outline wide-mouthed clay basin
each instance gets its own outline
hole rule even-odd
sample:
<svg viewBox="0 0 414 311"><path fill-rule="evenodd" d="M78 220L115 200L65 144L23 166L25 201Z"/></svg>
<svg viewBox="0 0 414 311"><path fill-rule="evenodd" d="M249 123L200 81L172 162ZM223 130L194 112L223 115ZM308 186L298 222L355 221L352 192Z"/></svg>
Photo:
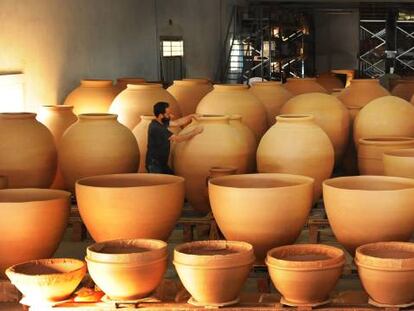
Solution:
<svg viewBox="0 0 414 311"><path fill-rule="evenodd" d="M395 149L388 151L384 152L383 156L384 174L388 176L394 176L403 177L414 178L414 148L410 148L408 149Z"/></svg>
<svg viewBox="0 0 414 311"><path fill-rule="evenodd" d="M76 193L79 212L87 228L94 240L98 242L123 238L127 239L144 238L167 240L181 212L184 201L184 178L176 176L163 174L137 174L124 174L104 175L86 178L79 180L76 185Z"/></svg>
<svg viewBox="0 0 414 311"><path fill-rule="evenodd" d="M82 280L86 272L86 263L80 260L65 258L55 258L53 259L43 259L30 261L15 265L6 270L6 274L11 281L19 290L24 295L26 299L32 303L50 302L66 300L75 290Z"/></svg>
<svg viewBox="0 0 414 311"><path fill-rule="evenodd" d="M200 241L181 244L176 247L174 251L174 264L180 279L186 289L199 304L219 304L236 302L242 287L247 278L254 261L253 247L250 244L243 242L215 240L209 241Z"/></svg>
<svg viewBox="0 0 414 311"><path fill-rule="evenodd" d="M372 299L377 303L389 305L401 305L414 303L414 243L394 242L379 242L361 246L356 251L355 262L358 268L358 273L364 288Z"/></svg>
<svg viewBox="0 0 414 311"><path fill-rule="evenodd" d="M252 174L236 175L214 178L209 181L209 196L213 214L217 223L227 240L245 241L253 245L256 257L259 261L263 261L268 250L274 247L294 243L306 222L312 204L313 194L313 179L305 176L273 173L264 173L262 174Z"/></svg>
<svg viewBox="0 0 414 311"><path fill-rule="evenodd" d="M369 243L387 241L408 241L414 231L414 179L384 176L352 176L348 177L340 177L326 180L323 184L323 193L326 212L332 229L338 241L353 255L357 247Z"/></svg>
<svg viewBox="0 0 414 311"><path fill-rule="evenodd" d="M147 239L138 239L132 240L122 239L93 244L87 248L87 254L86 259L89 272L94 282L113 300L130 300L142 298L148 296L161 282L167 267L167 244L163 241Z"/></svg>
<svg viewBox="0 0 414 311"><path fill-rule="evenodd" d="M330 246L318 244L298 244L296 245L289 245L275 248L269 251L267 255L266 262L272 282L287 302L294 304L316 304L326 302L329 298L329 294L335 286L342 272L345 261L345 257L344 252L340 249Z"/></svg>

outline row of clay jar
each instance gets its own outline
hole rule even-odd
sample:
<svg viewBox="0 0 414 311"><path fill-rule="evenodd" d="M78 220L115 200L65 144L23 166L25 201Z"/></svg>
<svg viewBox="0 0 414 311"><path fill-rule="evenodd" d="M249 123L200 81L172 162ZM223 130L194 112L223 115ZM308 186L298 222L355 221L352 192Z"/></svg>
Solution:
<svg viewBox="0 0 414 311"><path fill-rule="evenodd" d="M252 246L244 242L217 240L213 241L200 241L181 244L175 247L173 263L183 285L192 296L189 302L204 306L223 306L235 304L239 301L239 295L255 260ZM133 240L115 240L95 244L87 248L86 262L89 273L95 283L107 296L107 300L118 301L132 301L148 297L161 283L167 268L167 243L158 240L137 239ZM345 262L344 252L340 249L322 244L298 244L274 248L267 253L266 262L270 276L276 288L282 295L281 303L293 306L314 306L329 303L329 295L340 278ZM414 243L384 242L364 245L357 249L355 261L362 284L375 304L401 306L414 303ZM15 286L24 294L26 302L32 305L48 302L56 302L68 299L84 277L86 269L83 261L71 259L44 259L14 265L6 270L7 275Z"/></svg>

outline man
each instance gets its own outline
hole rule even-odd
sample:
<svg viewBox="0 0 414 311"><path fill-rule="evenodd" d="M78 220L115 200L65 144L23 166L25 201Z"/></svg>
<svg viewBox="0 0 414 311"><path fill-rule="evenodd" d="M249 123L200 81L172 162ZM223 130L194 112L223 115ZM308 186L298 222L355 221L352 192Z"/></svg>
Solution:
<svg viewBox="0 0 414 311"><path fill-rule="evenodd" d="M153 110L155 117L151 122L148 129L148 141L146 159L146 168L149 173L173 174L172 169L168 166L168 162L170 151L170 142L175 142L179 143L188 140L202 132L203 128L199 126L195 128L191 131L185 134L179 135L175 135L167 129L170 126L182 126L190 123L195 114L189 115L176 120L171 120L171 114L169 104L165 102L159 102L154 105Z"/></svg>

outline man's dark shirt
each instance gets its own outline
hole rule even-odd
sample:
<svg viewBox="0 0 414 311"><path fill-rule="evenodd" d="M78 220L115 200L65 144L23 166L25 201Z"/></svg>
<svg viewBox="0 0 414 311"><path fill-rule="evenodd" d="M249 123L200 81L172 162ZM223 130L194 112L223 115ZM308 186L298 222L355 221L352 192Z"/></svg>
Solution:
<svg viewBox="0 0 414 311"><path fill-rule="evenodd" d="M169 138L174 134L168 130L169 122L165 122L164 124L160 124L157 120L152 120L149 126L148 131L148 139L146 159L146 165L150 164L154 159L160 166L168 165L168 162L170 150L170 143Z"/></svg>

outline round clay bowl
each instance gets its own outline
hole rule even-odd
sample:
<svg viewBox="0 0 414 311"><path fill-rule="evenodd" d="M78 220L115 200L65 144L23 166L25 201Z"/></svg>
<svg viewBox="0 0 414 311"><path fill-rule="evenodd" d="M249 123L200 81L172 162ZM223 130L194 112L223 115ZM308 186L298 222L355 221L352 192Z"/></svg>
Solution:
<svg viewBox="0 0 414 311"><path fill-rule="evenodd" d="M323 193L326 212L332 229L338 241L353 255L356 248L365 244L384 241L408 241L414 230L414 180L409 178L382 176L351 176L328 179L323 184Z"/></svg>
<svg viewBox="0 0 414 311"><path fill-rule="evenodd" d="M43 189L27 189L6 189L0 190L0 237L0 259L0 278L4 274L4 270L9 267L18 263L36 259L51 258L58 247L66 228L70 212L70 193L61 190Z"/></svg>
<svg viewBox="0 0 414 311"><path fill-rule="evenodd" d="M167 240L181 212L184 201L184 178L176 176L163 174L116 174L112 175L104 175L80 179L76 184L76 196L80 214L87 228L94 240L98 242L117 239L126 239L145 238Z"/></svg>
<svg viewBox="0 0 414 311"><path fill-rule="evenodd" d="M406 177L410 178L414 178L414 148L409 149L399 149L388 151L383 154L383 159L384 171L385 175L390 176Z"/></svg>
<svg viewBox="0 0 414 311"><path fill-rule="evenodd" d="M180 279L184 286L196 301L202 304L217 304L229 302L236 300L247 277L254 261L253 247L249 244L244 242L226 241L200 241L181 244L176 247L174 251L174 264Z"/></svg>
<svg viewBox="0 0 414 311"><path fill-rule="evenodd" d="M98 243L88 247L86 260L88 266L88 270L94 282L113 300L130 300L142 298L151 294L161 282L167 267L167 244L163 241L147 239L136 239L134 240L117 240Z"/></svg>
<svg viewBox="0 0 414 311"><path fill-rule="evenodd" d="M345 261L345 256L342 250L331 246L316 244L299 244L279 247L273 249L268 252L266 260L270 276L274 285L287 301L298 304L315 304L323 302L329 298L329 294L335 286L342 272Z"/></svg>
<svg viewBox="0 0 414 311"><path fill-rule="evenodd" d="M390 305L400 305L409 304L414 302L414 243L392 242L380 242L365 245L360 247L356 250L355 262L358 267L358 273L364 288L372 299L378 303Z"/></svg>
<svg viewBox="0 0 414 311"><path fill-rule="evenodd" d="M62 258L44 259L30 261L12 266L6 270L6 274L11 281L26 298L31 302L61 301L67 299L75 290L82 280L86 272L86 264L81 260Z"/></svg>
<svg viewBox="0 0 414 311"><path fill-rule="evenodd" d="M228 240L244 241L252 244L258 261L263 262L268 250L274 247L294 243L306 222L313 201L313 178L297 175L270 173L254 174L235 175L211 179L209 183L209 197L214 217L220 229Z"/></svg>

